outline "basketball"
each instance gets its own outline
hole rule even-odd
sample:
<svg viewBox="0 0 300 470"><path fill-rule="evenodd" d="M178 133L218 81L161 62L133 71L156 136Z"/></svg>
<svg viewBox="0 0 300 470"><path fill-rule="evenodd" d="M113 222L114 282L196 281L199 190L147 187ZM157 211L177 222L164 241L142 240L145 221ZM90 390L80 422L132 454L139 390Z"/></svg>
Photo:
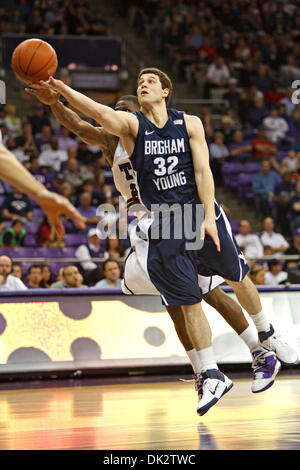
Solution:
<svg viewBox="0 0 300 470"><path fill-rule="evenodd" d="M28 39L18 45L13 52L11 64L15 74L20 80L29 84L33 82L37 82L40 80L46 80L55 74L58 65L56 52L50 44L40 39Z"/></svg>

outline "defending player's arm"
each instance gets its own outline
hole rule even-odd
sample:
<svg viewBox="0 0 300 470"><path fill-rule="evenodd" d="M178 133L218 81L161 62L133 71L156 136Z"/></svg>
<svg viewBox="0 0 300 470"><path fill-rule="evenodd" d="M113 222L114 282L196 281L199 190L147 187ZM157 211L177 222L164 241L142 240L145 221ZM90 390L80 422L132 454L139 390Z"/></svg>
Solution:
<svg viewBox="0 0 300 470"><path fill-rule="evenodd" d="M36 98L44 104L50 106L51 110L61 124L73 133L79 137L86 143L90 145L96 145L107 148L106 140L103 134L103 128L98 128L93 126L79 117L77 113L72 110L59 101L60 94L50 89L38 90L25 88L25 91Z"/></svg>
<svg viewBox="0 0 300 470"><path fill-rule="evenodd" d="M74 90L59 80L56 80L52 77L46 82L41 81L39 84L32 84L32 87L37 90L49 88L58 92L65 97L69 104L87 116L92 118L103 127L107 132L120 137L131 135L136 136L138 131L138 121L136 117L129 113L121 111L116 111L107 106L98 103L81 93Z"/></svg>
<svg viewBox="0 0 300 470"><path fill-rule="evenodd" d="M220 244L215 219L215 208L214 204L215 194L215 188L212 174L209 163L209 154L205 138L203 126L200 120L195 116L184 115L190 140L190 146L192 153L195 177L197 188L200 199L204 206L204 226L205 230L213 239L218 251L220 251Z"/></svg>
<svg viewBox="0 0 300 470"><path fill-rule="evenodd" d="M30 197L38 202L50 220L54 224L57 231L60 236L64 236L64 229L59 219L60 214L65 214L74 220L76 224L80 229L85 227L84 219L81 215L72 205L67 199L55 193L50 192L31 175L28 171L17 159L13 153L9 152L0 142L0 179L2 179Z"/></svg>

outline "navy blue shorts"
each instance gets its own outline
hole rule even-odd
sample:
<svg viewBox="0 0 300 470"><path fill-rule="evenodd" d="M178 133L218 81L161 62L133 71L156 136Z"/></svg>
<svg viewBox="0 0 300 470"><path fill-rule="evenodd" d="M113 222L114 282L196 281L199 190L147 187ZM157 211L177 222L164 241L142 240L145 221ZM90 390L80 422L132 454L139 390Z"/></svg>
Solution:
<svg viewBox="0 0 300 470"><path fill-rule="evenodd" d="M198 274L206 276L211 276L217 274L231 281L239 281L243 279L248 272L249 268L233 236L229 222L224 213L217 203L215 204L216 218L216 222L220 241L221 251L217 252L216 246L210 236L206 235L203 247L198 250L186 250L186 238L176 239L151 239L151 231L148 231L148 237L149 243L146 263L149 277L151 281L160 293L164 304L167 305L192 305L202 300L202 292L198 282ZM172 232L172 223L173 219L171 217L171 234Z"/></svg>

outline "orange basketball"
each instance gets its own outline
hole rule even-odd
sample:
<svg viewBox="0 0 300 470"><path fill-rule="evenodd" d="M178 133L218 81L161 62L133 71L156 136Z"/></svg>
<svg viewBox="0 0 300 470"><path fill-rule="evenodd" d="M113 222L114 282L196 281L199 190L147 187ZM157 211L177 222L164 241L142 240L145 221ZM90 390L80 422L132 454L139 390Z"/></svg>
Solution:
<svg viewBox="0 0 300 470"><path fill-rule="evenodd" d="M55 74L58 65L56 52L50 44L40 39L28 39L19 44L15 49L12 56L12 67L16 75L20 80L29 84L41 80L46 80Z"/></svg>

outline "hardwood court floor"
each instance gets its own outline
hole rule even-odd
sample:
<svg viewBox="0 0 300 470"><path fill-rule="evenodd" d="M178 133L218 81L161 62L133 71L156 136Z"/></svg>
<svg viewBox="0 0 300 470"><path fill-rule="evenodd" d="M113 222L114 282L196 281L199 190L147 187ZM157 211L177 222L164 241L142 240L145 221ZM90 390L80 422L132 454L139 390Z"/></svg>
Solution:
<svg viewBox="0 0 300 470"><path fill-rule="evenodd" d="M159 449L201 450L208 449L300 449L300 378L296 377L281 377L267 392L255 395L250 392L251 380L234 380L234 388L201 419L195 412L196 394L191 383L173 382L49 388L18 390L0 390L0 450L47 449L107 449L111 450L140 449L150 450Z"/></svg>

